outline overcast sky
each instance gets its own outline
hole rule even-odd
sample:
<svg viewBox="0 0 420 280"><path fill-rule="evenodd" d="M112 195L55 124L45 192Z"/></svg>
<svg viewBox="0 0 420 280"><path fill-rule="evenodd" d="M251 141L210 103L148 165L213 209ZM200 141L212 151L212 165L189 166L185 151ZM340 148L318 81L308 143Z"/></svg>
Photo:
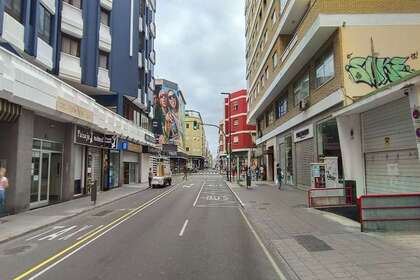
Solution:
<svg viewBox="0 0 420 280"><path fill-rule="evenodd" d="M245 77L245 41L244 32L245 28L244 7L244 0L157 0L157 10L156 14L157 36L155 47L157 59L155 71L156 78L164 78L177 83L182 91L187 103L186 109L198 110L203 118L204 122L216 124L223 118L223 97L220 92L230 92L245 88L246 84ZM217 152L218 132L216 128L206 128L206 135L214 157Z"/></svg>

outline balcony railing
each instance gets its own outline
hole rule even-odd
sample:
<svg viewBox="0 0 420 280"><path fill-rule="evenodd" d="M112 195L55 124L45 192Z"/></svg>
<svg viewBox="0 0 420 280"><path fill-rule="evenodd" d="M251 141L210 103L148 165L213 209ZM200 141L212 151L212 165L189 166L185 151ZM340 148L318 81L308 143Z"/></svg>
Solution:
<svg viewBox="0 0 420 280"><path fill-rule="evenodd" d="M78 8L65 2L63 2L62 17L62 22L61 29L67 33L79 38L83 38L83 22L82 13L81 9Z"/></svg>

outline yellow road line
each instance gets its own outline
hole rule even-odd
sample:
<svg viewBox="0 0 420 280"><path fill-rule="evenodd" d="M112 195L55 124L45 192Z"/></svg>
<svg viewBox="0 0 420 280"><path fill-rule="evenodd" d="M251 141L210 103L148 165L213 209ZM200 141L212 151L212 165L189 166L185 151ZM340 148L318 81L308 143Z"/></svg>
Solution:
<svg viewBox="0 0 420 280"><path fill-rule="evenodd" d="M135 215L153 204L169 194L176 189L176 185L170 189L159 195L129 212L114 220L105 226L100 228L96 228L94 232L77 242L72 245L61 251L55 255L43 261L25 272L14 278L14 280L22 280L27 276L33 273L55 260L70 252L96 236L97 235L109 228L113 225L121 221L125 221L129 219Z"/></svg>

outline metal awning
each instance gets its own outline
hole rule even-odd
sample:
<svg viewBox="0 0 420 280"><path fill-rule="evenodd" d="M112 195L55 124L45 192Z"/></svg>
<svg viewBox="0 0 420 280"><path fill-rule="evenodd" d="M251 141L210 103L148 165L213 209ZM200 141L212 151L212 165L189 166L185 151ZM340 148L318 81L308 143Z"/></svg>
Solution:
<svg viewBox="0 0 420 280"><path fill-rule="evenodd" d="M7 122L13 122L17 120L21 113L21 106L10 102L4 99L0 99L0 121Z"/></svg>

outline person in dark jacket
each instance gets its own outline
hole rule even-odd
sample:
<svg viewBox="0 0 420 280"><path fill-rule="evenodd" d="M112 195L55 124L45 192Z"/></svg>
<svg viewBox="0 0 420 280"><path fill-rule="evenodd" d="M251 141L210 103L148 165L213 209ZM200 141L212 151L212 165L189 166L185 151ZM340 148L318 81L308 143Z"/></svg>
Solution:
<svg viewBox="0 0 420 280"><path fill-rule="evenodd" d="M278 184L278 188L281 189L282 183L282 178L283 178L282 174L282 170L279 163L278 162L276 166L277 178Z"/></svg>

